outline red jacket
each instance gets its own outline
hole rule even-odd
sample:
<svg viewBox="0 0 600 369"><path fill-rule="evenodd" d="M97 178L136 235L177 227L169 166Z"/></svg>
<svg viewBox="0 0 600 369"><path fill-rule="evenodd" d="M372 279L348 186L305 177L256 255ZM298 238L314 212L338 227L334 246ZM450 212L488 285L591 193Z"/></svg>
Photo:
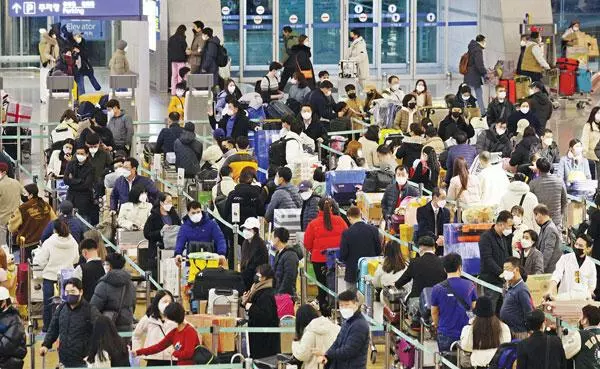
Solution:
<svg viewBox="0 0 600 369"><path fill-rule="evenodd" d="M342 217L334 215L331 216L332 230L326 230L325 225L323 211L319 211L318 216L308 224L304 238L305 249L311 253L311 261L321 263L326 262L327 257L320 252L332 248L339 248L343 231L347 229L347 225Z"/></svg>
<svg viewBox="0 0 600 369"><path fill-rule="evenodd" d="M154 345L149 347L137 350L135 355L152 355L160 352L171 346L175 346L175 351L173 351L173 355L177 360L177 365L194 365L193 357L195 349L201 343L196 329L188 323L182 331L180 331L176 328L172 329L161 341ZM179 348L176 347L178 344Z"/></svg>

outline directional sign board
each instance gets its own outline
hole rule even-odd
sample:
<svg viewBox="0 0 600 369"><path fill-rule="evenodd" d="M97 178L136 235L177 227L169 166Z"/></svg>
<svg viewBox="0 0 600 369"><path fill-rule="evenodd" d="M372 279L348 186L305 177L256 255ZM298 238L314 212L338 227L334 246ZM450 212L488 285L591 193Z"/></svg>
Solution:
<svg viewBox="0 0 600 369"><path fill-rule="evenodd" d="M53 16L73 18L100 18L127 19L140 18L142 14L141 0L8 0L9 15L12 17L42 17Z"/></svg>

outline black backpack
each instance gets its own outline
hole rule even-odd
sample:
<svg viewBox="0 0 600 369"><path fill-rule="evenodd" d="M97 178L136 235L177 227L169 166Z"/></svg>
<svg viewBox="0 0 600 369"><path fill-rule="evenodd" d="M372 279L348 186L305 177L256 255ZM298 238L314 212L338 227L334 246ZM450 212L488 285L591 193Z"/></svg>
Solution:
<svg viewBox="0 0 600 369"><path fill-rule="evenodd" d="M363 186L363 191L368 193L369 192L384 192L388 185L392 183L394 179L394 175L392 172L381 170L377 170L373 171L368 171Z"/></svg>
<svg viewBox="0 0 600 369"><path fill-rule="evenodd" d="M216 60L218 66L221 67L226 67L229 62L229 58L227 49L222 45L218 45Z"/></svg>
<svg viewBox="0 0 600 369"><path fill-rule="evenodd" d="M286 138L285 136L274 142L269 146L269 164L274 165L279 167L287 165L286 154L286 146L287 142L295 139L291 138Z"/></svg>
<svg viewBox="0 0 600 369"><path fill-rule="evenodd" d="M212 364L216 363L216 359L212 352L205 347L201 345L199 345L195 347L192 359L195 365L205 365Z"/></svg>

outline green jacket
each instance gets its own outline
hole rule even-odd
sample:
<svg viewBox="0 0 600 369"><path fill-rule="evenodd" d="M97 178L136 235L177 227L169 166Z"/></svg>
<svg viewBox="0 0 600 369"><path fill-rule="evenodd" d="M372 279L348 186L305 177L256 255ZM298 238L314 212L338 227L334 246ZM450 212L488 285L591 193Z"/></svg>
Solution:
<svg viewBox="0 0 600 369"><path fill-rule="evenodd" d="M600 335L600 328L595 327L582 330L580 330L581 342L581 349L578 354L574 358L576 368L596 369L600 367L600 341L599 343Z"/></svg>
<svg viewBox="0 0 600 369"><path fill-rule="evenodd" d="M289 57L292 46L296 45L298 42L298 36L296 33L292 32L288 38L284 37L283 42L282 57L281 64L285 64L285 63Z"/></svg>

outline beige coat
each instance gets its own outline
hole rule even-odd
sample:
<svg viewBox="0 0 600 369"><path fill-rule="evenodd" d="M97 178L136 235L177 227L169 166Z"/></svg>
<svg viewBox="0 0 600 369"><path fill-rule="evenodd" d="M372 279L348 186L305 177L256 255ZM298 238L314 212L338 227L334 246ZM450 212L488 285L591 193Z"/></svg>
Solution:
<svg viewBox="0 0 600 369"><path fill-rule="evenodd" d="M442 153L446 149L443 140L439 137L435 137L427 138L424 144L424 146L429 146L433 148L438 155Z"/></svg>
<svg viewBox="0 0 600 369"><path fill-rule="evenodd" d="M7 176L5 176L0 179L0 224L5 225L7 224L11 216L19 207L21 198L20 198L23 188L20 182Z"/></svg>
<svg viewBox="0 0 600 369"><path fill-rule="evenodd" d="M57 40L53 38L46 32L42 36L38 46L40 56L40 60L42 64L49 63L52 68L59 57L59 48ZM44 66L49 67L48 64Z"/></svg>
<svg viewBox="0 0 600 369"><path fill-rule="evenodd" d="M201 56L203 48L204 48L205 42L202 38L202 33L198 31L194 36L191 46L190 45L191 53L188 59L192 73L195 73L198 68L199 70L201 63Z"/></svg>
<svg viewBox="0 0 600 369"><path fill-rule="evenodd" d="M412 113L412 122L410 119L410 115L411 113L409 109L403 106L397 113L394 120L394 129L400 129L404 133L408 132L409 130L410 123L421 123L422 118L421 113L417 108Z"/></svg>
<svg viewBox="0 0 600 369"><path fill-rule="evenodd" d="M593 123L590 126L589 122L584 124L582 133L581 140L583 147L583 154L586 159L595 161L599 160L594 151L597 144L600 140L600 130L597 124Z"/></svg>
<svg viewBox="0 0 600 369"><path fill-rule="evenodd" d="M130 72L129 62L128 61L126 52L122 50L115 50L111 59L109 62L110 74L113 75L120 75L129 74Z"/></svg>
<svg viewBox="0 0 600 369"><path fill-rule="evenodd" d="M378 142L373 141L369 140L363 136L359 138L358 142L361 144L361 148L364 156L366 160L366 163L369 168L375 168L379 167L379 159L377 153L377 149L379 145Z"/></svg>
<svg viewBox="0 0 600 369"><path fill-rule="evenodd" d="M369 59L366 42L361 36L351 43L348 53L348 59L358 62L358 77L362 84L369 78Z"/></svg>

